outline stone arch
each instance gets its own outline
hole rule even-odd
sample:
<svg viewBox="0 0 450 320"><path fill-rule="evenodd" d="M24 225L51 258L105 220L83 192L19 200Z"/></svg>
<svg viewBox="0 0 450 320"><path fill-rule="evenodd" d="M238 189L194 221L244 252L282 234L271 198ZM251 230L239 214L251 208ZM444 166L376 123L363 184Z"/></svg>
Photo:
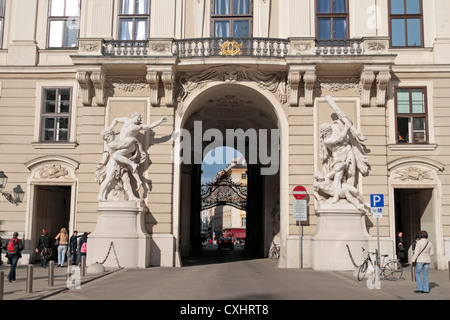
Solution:
<svg viewBox="0 0 450 320"><path fill-rule="evenodd" d="M205 82L198 88L190 92L180 104L178 110L182 110L176 113L174 129L176 133L183 129L189 116L196 112L196 102L206 95L233 87L238 90L240 89L258 96L264 103L266 112L271 113L280 132L279 187L280 196L279 203L280 219L279 223L280 233L281 256L279 262L279 267L286 267L287 263L286 247L286 243L289 232L289 176L288 169L289 147L289 128L287 116L284 109L285 100L278 90L270 90L254 81L237 81L232 83L214 80ZM180 231L180 186L181 168L179 164L174 167L174 185L173 193L174 197L173 208L173 233L175 240L179 239ZM181 262L177 240L176 245L175 262L175 266L180 266ZM175 144L174 153L180 152L179 145Z"/></svg>

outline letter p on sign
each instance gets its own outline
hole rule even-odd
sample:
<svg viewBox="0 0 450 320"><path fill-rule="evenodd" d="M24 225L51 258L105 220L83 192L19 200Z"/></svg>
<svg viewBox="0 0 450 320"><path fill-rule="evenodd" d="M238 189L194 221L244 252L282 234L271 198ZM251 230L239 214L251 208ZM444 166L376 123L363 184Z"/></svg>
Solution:
<svg viewBox="0 0 450 320"><path fill-rule="evenodd" d="M370 203L371 207L384 207L384 199L383 194L371 194L370 197Z"/></svg>

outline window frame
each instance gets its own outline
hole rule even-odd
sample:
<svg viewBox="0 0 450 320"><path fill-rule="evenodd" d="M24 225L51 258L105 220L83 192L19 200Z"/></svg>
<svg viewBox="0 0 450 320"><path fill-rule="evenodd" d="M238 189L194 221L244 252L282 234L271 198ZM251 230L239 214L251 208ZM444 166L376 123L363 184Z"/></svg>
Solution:
<svg viewBox="0 0 450 320"><path fill-rule="evenodd" d="M62 21L65 23L70 20L74 19L74 16L52 16L51 9L52 11L52 1L62 1L60 0L49 0L48 4L47 25L47 41L46 45L48 49L55 49L74 50L78 50L78 44L75 40L75 46L64 46L65 35L63 29L62 36L62 46L50 46L51 30L51 21ZM76 18L78 26L77 30L76 41L80 35L80 30L81 8L81 0L77 0L78 2L78 15ZM62 0L64 1L64 12L67 4L66 0Z"/></svg>
<svg viewBox="0 0 450 320"><path fill-rule="evenodd" d="M423 5L423 0L418 0L419 2L420 13L416 14L410 14L406 13L407 1L409 0L403 0L403 2L405 13L401 14L392 14L391 0L388 0L388 4L389 30L389 42L390 48L394 49L415 48L424 48L424 38ZM421 46L414 46L408 45L408 31L407 22L405 25L405 32L404 34L405 46L393 46L392 22L393 19L405 19L405 23L408 19L420 19L420 34Z"/></svg>
<svg viewBox="0 0 450 320"><path fill-rule="evenodd" d="M350 34L349 29L350 25L349 4L349 0L345 0L346 9L346 13L333 13L333 1L335 0L329 0L330 2L330 13L319 13L319 6L318 1L320 0L316 0L315 3L315 11L316 15L315 19L316 27L316 39L321 40L340 40L343 38L334 38L333 35L333 19L336 18L345 18L346 24L346 39L350 38ZM330 33L332 37L333 38L327 39L323 39L319 38L319 18L331 18L330 29Z"/></svg>
<svg viewBox="0 0 450 320"><path fill-rule="evenodd" d="M394 101L395 123L395 143L398 145L421 145L430 143L430 134L428 104L427 90L427 86L395 86L394 89ZM398 117L411 119L418 118L425 118L424 122L425 128L426 139L422 142L414 142L414 129L411 130L409 139L411 141L403 142L399 141L398 121ZM412 90L416 89L423 90L424 113L412 113ZM397 94L398 90L409 90L409 113L398 113L398 96ZM413 120L410 124L413 125Z"/></svg>
<svg viewBox="0 0 450 320"><path fill-rule="evenodd" d="M123 0L118 1L117 20L117 39L121 41L144 41L148 39L150 35L150 27L151 5L151 0L147 0L147 13L143 14L136 14L136 7L134 4L134 12L131 14L122 14L121 12ZM124 39L121 39L121 20L125 20L130 18L132 21L133 39L128 40ZM134 39L136 32L135 25L136 27L136 20L140 19L147 19L146 34L146 39L138 40Z"/></svg>
<svg viewBox="0 0 450 320"><path fill-rule="evenodd" d="M230 21L230 28L229 30L230 34L227 38L235 38L234 33L234 22L239 20L244 21L249 21L249 33L248 38L253 38L253 17L254 7L253 0L249 0L249 14L234 14L234 0L230 0L230 14L226 15L227 14L215 14L215 0L211 0L210 13L210 30L211 37L216 38L223 38L221 37L215 37L215 30L214 25L215 21L222 20L226 20Z"/></svg>
<svg viewBox="0 0 450 320"><path fill-rule="evenodd" d="M0 32L0 49L3 49L4 32L5 28L5 16L6 4L6 0L2 0L2 2L0 5L1 9L0 14L0 21L1 25Z"/></svg>
<svg viewBox="0 0 450 320"><path fill-rule="evenodd" d="M73 87L69 86L63 86L59 87L53 86L43 86L41 90L42 90L40 105L40 115L39 136L38 134L39 143L47 143L56 144L67 143L71 142L72 120L73 96L74 92ZM45 125L44 120L50 118L58 119L56 118L68 118L67 139L65 140L55 140L56 136L56 120L54 126L54 135L53 140L45 140L44 137ZM61 90L69 90L70 95L68 100L69 104L68 113L58 113L56 108L58 101L58 92ZM45 103L46 97L46 92L50 90L55 90L56 95L55 106L55 112L51 113L44 112ZM65 116L58 116L62 114Z"/></svg>

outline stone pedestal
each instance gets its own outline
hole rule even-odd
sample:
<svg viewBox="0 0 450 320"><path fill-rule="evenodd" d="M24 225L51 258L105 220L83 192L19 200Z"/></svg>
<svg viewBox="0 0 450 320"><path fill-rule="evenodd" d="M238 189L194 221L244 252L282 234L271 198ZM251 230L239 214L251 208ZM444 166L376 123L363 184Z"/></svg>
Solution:
<svg viewBox="0 0 450 320"><path fill-rule="evenodd" d="M361 253L361 246L367 249L369 237L365 225L365 213L357 209L352 205L345 202L333 204L321 204L316 212L318 219L318 228L316 233L312 239L312 268L316 270L353 270L354 266L351 259L346 246L348 245L352 254Z"/></svg>
<svg viewBox="0 0 450 320"><path fill-rule="evenodd" d="M102 262L105 258L112 242L117 255L120 266L130 268L144 268L149 266L150 262L150 237L146 232L144 226L144 217L146 210L144 202L130 201L108 201L104 202L99 202L97 224L95 230L88 237L87 266L97 262ZM112 248L110 254L104 264L105 267L118 267L115 255Z"/></svg>

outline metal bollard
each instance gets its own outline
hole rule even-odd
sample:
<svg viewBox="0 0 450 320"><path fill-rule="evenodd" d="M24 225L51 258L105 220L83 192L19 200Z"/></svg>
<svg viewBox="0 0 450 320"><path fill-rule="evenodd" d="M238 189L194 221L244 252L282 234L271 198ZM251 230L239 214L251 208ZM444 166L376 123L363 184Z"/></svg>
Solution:
<svg viewBox="0 0 450 320"><path fill-rule="evenodd" d="M2 271L0 271L0 300L3 300L4 292L4 272Z"/></svg>
<svg viewBox="0 0 450 320"><path fill-rule="evenodd" d="M450 281L450 261L448 261L448 265L449 275L449 283Z"/></svg>
<svg viewBox="0 0 450 320"><path fill-rule="evenodd" d="M55 265L54 261L50 261L48 267L48 286L53 286L54 284L54 269Z"/></svg>
<svg viewBox="0 0 450 320"><path fill-rule="evenodd" d="M83 276L84 278L86 271L86 256L82 256L81 259L81 276Z"/></svg>
<svg viewBox="0 0 450 320"><path fill-rule="evenodd" d="M32 293L33 291L33 276L34 266L30 264L29 263L27 270L26 290L26 293Z"/></svg>

